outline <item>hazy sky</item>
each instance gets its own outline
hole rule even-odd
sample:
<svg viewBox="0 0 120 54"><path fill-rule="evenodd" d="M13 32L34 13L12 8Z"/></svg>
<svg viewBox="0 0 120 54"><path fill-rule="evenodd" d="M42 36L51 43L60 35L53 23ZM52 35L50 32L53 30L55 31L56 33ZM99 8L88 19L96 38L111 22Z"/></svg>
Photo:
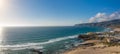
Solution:
<svg viewBox="0 0 120 54"><path fill-rule="evenodd" d="M89 20L91 20L94 18L90 19L90 18L95 16L96 15L109 15L120 10L120 0L0 0L0 25L3 26L64 26L73 25L78 23L82 23L89 22ZM104 13L106 14L103 14Z"/></svg>

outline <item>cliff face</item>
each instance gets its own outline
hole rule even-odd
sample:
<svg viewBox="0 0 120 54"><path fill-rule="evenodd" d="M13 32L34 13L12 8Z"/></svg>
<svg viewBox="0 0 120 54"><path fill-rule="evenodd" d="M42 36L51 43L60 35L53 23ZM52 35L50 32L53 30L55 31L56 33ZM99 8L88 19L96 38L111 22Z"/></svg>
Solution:
<svg viewBox="0 0 120 54"><path fill-rule="evenodd" d="M120 25L120 19L116 19L116 20L107 21L94 23L89 23L77 24L74 26L82 27L87 26L92 27L90 26L95 27L104 27L115 26Z"/></svg>

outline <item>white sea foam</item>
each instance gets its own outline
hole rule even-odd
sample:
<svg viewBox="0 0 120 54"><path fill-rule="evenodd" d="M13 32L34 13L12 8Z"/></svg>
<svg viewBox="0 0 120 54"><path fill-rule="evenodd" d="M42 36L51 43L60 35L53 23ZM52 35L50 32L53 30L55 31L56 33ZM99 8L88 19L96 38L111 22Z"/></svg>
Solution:
<svg viewBox="0 0 120 54"><path fill-rule="evenodd" d="M14 45L0 45L1 50L17 50L30 49L34 49L32 48L37 49L42 49L43 48L42 45L56 42L68 39L76 38L78 36L76 35L72 36L70 36L58 38L49 40L45 42L35 43L27 43Z"/></svg>

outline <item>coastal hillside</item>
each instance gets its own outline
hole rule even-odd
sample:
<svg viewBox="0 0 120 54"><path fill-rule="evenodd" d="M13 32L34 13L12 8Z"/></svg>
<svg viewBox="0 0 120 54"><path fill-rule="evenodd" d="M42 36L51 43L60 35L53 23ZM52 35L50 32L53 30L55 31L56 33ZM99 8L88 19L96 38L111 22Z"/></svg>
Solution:
<svg viewBox="0 0 120 54"><path fill-rule="evenodd" d="M74 26L81 26L79 27L88 26L92 26L101 27L105 27L118 26L119 28L120 23L120 19L114 19L116 20L107 21L94 23L89 23L77 24Z"/></svg>

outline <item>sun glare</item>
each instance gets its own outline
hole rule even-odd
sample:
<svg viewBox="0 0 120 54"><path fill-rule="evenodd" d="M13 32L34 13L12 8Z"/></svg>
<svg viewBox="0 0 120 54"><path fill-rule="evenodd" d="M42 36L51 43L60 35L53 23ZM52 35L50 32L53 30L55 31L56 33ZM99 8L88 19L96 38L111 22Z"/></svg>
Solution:
<svg viewBox="0 0 120 54"><path fill-rule="evenodd" d="M0 0L0 10L3 11L7 9L8 9L9 4L10 6L9 2L10 4L9 0Z"/></svg>
<svg viewBox="0 0 120 54"><path fill-rule="evenodd" d="M3 32L3 27L0 27L0 45L2 43L2 39L3 37L2 32L3 34L2 30Z"/></svg>
<svg viewBox="0 0 120 54"><path fill-rule="evenodd" d="M5 4L6 0L0 0L0 8L3 8L6 4L6 2Z"/></svg>

